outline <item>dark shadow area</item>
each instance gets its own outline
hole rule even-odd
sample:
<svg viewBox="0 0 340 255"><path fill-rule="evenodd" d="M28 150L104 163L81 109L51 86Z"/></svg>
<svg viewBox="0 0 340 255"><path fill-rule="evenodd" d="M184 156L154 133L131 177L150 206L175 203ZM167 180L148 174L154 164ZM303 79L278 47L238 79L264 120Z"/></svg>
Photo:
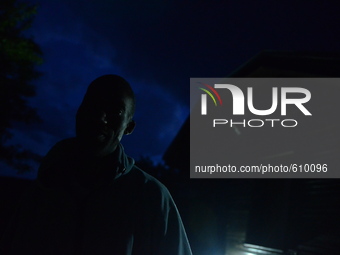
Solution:
<svg viewBox="0 0 340 255"><path fill-rule="evenodd" d="M24 192L28 189L32 182L31 180L20 179L16 178L4 177L0 177L0 201L1 205L0 206L1 210L0 211L0 229L1 231L0 236L2 237L6 228L7 228L9 222L13 216L14 213Z"/></svg>

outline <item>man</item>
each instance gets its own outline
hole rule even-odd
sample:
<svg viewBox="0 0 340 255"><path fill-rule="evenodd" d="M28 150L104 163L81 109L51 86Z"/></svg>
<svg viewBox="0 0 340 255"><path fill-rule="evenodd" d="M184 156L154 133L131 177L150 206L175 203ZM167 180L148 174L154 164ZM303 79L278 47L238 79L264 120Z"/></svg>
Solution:
<svg viewBox="0 0 340 255"><path fill-rule="evenodd" d="M132 133L135 127L133 119L135 104L134 94L128 82L118 75L106 75L98 78L91 83L78 110L76 118L76 137L59 142L53 147L44 159L40 167L36 183L26 197L18 212L12 230L12 236L7 243L12 254L19 254L98 255L190 255L191 252L179 213L167 189L158 181L134 165L134 160L126 155L120 142L123 136Z"/></svg>

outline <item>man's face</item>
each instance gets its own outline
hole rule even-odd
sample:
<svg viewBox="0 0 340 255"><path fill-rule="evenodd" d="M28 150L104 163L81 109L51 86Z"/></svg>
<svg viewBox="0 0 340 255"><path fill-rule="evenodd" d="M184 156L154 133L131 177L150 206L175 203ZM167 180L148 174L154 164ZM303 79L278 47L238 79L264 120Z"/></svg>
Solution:
<svg viewBox="0 0 340 255"><path fill-rule="evenodd" d="M78 110L76 118L76 135L80 142L82 147L91 154L98 157L103 157L113 152L116 148L124 134L129 134L133 131L135 124L132 120L131 112L132 110L132 99L124 93L119 91L113 95L106 94L104 91L100 93L87 93L83 101Z"/></svg>

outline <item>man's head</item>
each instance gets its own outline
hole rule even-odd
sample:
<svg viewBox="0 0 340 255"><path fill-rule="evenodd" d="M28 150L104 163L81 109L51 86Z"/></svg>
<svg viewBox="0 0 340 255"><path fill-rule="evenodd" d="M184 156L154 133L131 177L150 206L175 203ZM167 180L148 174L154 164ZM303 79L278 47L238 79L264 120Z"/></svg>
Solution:
<svg viewBox="0 0 340 255"><path fill-rule="evenodd" d="M105 75L96 79L90 84L82 102L78 110L76 118L76 135L83 147L85 149L94 155L99 157L103 157L113 152L116 148L124 134L129 134L133 132L136 123L132 120L135 108L135 99L134 94L128 82L120 76L114 75Z"/></svg>

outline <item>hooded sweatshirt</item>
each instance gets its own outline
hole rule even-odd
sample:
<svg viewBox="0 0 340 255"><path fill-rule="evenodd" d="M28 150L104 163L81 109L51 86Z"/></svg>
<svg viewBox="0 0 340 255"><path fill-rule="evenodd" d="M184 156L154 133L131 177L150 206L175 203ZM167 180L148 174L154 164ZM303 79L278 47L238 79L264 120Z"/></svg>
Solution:
<svg viewBox="0 0 340 255"><path fill-rule="evenodd" d="M24 254L67 255L191 255L191 251L181 219L175 204L166 187L157 180L134 165L134 160L126 155L120 143L114 153L99 161L86 156L79 147L76 138L70 138L56 144L45 157L39 169L38 177L30 189L25 195L12 223L11 227L5 240L7 253L18 255Z"/></svg>

